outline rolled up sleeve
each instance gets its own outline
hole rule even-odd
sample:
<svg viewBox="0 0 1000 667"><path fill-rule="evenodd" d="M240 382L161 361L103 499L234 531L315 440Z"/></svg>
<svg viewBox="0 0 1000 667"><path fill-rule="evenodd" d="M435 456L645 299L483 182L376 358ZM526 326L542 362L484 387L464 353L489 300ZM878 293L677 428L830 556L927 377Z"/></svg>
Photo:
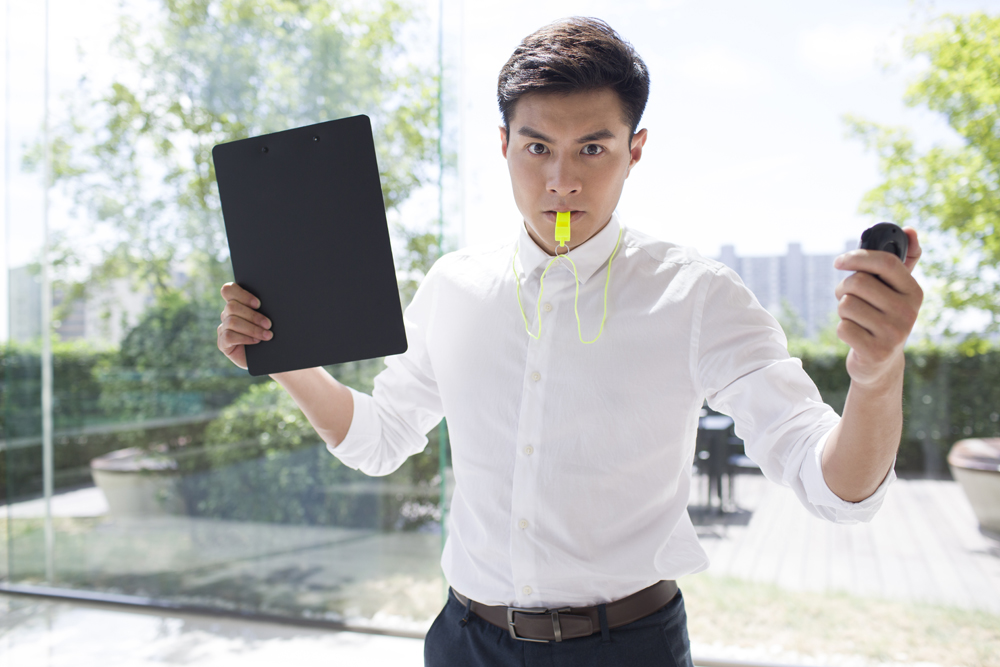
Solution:
<svg viewBox="0 0 1000 667"><path fill-rule="evenodd" d="M859 502L849 502L836 495L828 486L822 472L822 455L830 432L827 432L804 459L799 473L805 498L804 504L815 509L813 513L825 519L839 523L870 522L882 504L889 485L896 479L895 462L883 481L869 497Z"/></svg>
<svg viewBox="0 0 1000 667"><path fill-rule="evenodd" d="M775 318L763 308L731 268L721 268L707 291L699 335L698 371L702 389L710 407L733 417L737 436L744 440L747 456L757 464L767 478L792 489L803 506L815 516L838 523L869 521L881 505L887 487L896 477L892 471L872 496L858 503L844 501L831 491L824 480L820 463L824 446L831 431L841 418L830 406L824 403L815 384L802 368L800 360L789 356L785 336Z"/></svg>
<svg viewBox="0 0 1000 667"><path fill-rule="evenodd" d="M426 343L435 303L436 264L425 278L403 316L408 346L406 353L385 358L386 368L375 378L373 395L351 389L354 399L354 415L346 437L338 446L327 449L346 465L372 476L383 476L397 470L409 456L423 451L428 441L425 434L443 418L443 410Z"/></svg>
<svg viewBox="0 0 1000 667"><path fill-rule="evenodd" d="M371 469L372 464L376 463L377 446L381 439L381 423L377 415L373 397L349 387L354 399L354 408L352 421L345 439L335 447L327 444L327 449L343 463L349 467L360 470Z"/></svg>

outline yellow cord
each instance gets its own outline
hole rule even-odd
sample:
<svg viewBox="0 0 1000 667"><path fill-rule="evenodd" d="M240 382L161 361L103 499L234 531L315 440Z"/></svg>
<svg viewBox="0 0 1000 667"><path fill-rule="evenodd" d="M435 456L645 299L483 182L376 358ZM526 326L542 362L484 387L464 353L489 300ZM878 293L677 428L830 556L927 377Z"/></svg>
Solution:
<svg viewBox="0 0 1000 667"><path fill-rule="evenodd" d="M541 302L544 289L544 277L555 261L565 259L570 262L574 272L575 284L574 311L578 326L578 334L580 341L584 344L590 344L595 342L601 337L607 314L607 296L610 283L611 264L617 252L622 234L622 228L620 228L615 247L609 259L603 300L604 304L602 318L598 335L593 340L585 341L582 336L582 326L578 311L579 283L577 270L572 258L557 254L547 265L540 279L540 289L536 306L536 315L539 325L537 334L532 333L520 298L520 283L515 264L518 250L515 250L512 266L517 284L517 300L525 325L526 332L533 338L539 340L541 331Z"/></svg>

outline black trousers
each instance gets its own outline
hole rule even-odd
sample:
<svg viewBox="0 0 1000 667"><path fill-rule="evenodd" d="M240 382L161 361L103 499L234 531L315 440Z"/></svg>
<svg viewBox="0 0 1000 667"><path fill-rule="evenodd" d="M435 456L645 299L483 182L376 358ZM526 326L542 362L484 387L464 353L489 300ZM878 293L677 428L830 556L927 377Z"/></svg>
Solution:
<svg viewBox="0 0 1000 667"><path fill-rule="evenodd" d="M489 623L468 611L449 590L448 601L426 635L424 653L426 667L692 667L683 598L680 592L666 606L644 618L612 630L608 629L605 617L601 612L601 633L560 642L536 643L514 640L508 632Z"/></svg>

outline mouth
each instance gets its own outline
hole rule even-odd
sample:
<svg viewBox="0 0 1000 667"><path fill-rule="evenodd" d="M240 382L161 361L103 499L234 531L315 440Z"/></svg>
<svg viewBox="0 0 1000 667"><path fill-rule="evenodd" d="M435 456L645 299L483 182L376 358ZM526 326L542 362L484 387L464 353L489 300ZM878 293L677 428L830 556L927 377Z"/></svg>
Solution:
<svg viewBox="0 0 1000 667"><path fill-rule="evenodd" d="M571 215L570 220L571 224L576 222L580 217L587 213L584 211L570 210ZM556 216L557 212L553 210L545 211L543 214L547 220L554 224L555 224L556 220Z"/></svg>

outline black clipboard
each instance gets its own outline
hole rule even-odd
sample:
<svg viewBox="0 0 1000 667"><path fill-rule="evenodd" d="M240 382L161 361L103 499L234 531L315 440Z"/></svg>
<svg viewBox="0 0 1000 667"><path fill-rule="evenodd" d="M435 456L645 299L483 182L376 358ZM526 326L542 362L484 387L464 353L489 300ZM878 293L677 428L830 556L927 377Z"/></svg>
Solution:
<svg viewBox="0 0 1000 667"><path fill-rule="evenodd" d="M248 371L255 376L403 353L407 345L370 120L361 115L216 145L213 154L223 213L236 282L261 299L260 312L272 320L273 339L246 346Z"/></svg>

